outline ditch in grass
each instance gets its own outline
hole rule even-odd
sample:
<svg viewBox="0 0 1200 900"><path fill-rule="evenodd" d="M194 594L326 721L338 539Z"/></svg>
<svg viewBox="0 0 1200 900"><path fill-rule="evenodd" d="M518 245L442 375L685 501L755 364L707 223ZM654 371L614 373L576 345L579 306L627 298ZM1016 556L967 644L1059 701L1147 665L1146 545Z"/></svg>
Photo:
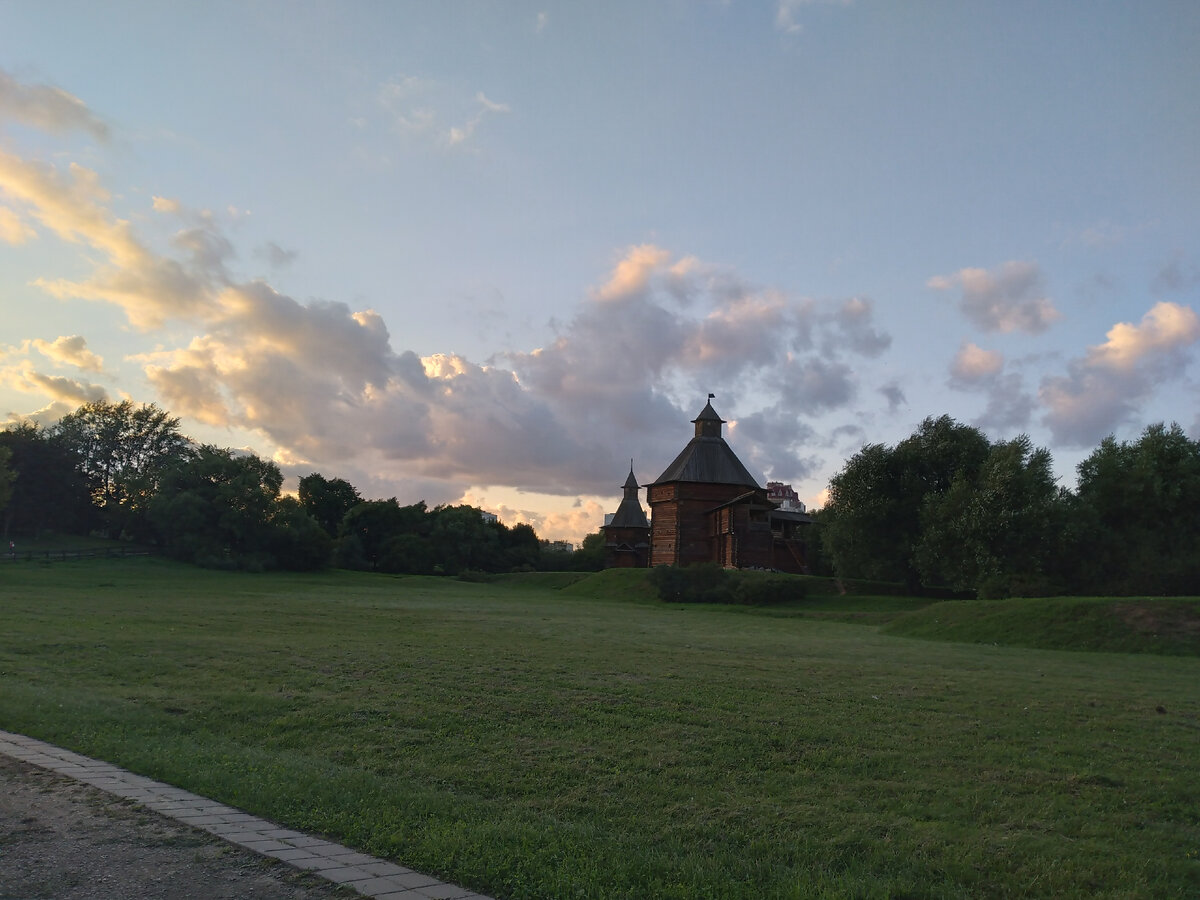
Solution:
<svg viewBox="0 0 1200 900"><path fill-rule="evenodd" d="M586 579L558 589L334 572L313 576L210 573L151 559L4 568L5 628L0 635L0 727L37 736L500 897L1189 896L1200 890L1200 788L1194 774L1200 742L1200 660L1188 657L1051 651L912 640L866 626L762 610L675 605L587 592Z"/></svg>

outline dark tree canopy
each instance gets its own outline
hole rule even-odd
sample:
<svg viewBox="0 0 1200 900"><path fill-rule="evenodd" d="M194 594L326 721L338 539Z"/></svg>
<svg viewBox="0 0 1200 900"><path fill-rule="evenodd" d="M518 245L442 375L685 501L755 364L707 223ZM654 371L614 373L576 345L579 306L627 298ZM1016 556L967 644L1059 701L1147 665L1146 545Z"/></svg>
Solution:
<svg viewBox="0 0 1200 900"><path fill-rule="evenodd" d="M892 448L878 444L865 446L830 483L830 500L820 517L822 546L840 576L905 582L911 591L924 587L948 587L991 595L1042 593L1060 586L1068 496L1056 485L1049 451L1034 448L1026 436L992 445L978 429L962 425L945 416L925 419L914 434Z"/></svg>
<svg viewBox="0 0 1200 900"><path fill-rule="evenodd" d="M138 406L127 400L117 404L101 401L86 404L63 418L53 429L54 435L76 455L78 469L86 480L95 505L101 514L110 537L126 534L140 536L147 506L159 488L159 478L168 465L189 455L189 442L179 431L179 421L153 404Z"/></svg>
<svg viewBox="0 0 1200 900"><path fill-rule="evenodd" d="M327 479L319 473L313 473L299 480L298 491L299 503L326 532L331 537L335 537L347 513L363 501L358 492L349 482L339 478Z"/></svg>
<svg viewBox="0 0 1200 900"><path fill-rule="evenodd" d="M1151 424L1135 442L1118 442L1110 436L1078 466L1079 481L1076 494L1079 552L1090 564L1080 572L1085 588L1108 593L1197 593L1200 589L1200 442L1189 439L1178 425Z"/></svg>
<svg viewBox="0 0 1200 900"><path fill-rule="evenodd" d="M21 423L0 432L0 445L11 453L9 464L14 476L11 495L3 514L4 534L6 542L12 535L36 537L46 533L86 533L93 525L93 509L87 483L77 467L77 456L60 438L34 424Z"/></svg>
<svg viewBox="0 0 1200 900"><path fill-rule="evenodd" d="M251 455L235 455L232 451L207 445L199 447L191 457L178 460L162 472L160 492L151 501L148 518L163 548L174 557L208 566L250 568L318 568L328 563L329 539L296 500L279 497L283 478L276 464Z"/></svg>
<svg viewBox="0 0 1200 900"><path fill-rule="evenodd" d="M1053 474L1051 455L1043 448L1034 449L1028 437L1023 435L1011 441L994 444L973 480L964 468L946 491L928 495L922 507L920 535L915 558L925 584L945 584L959 590L977 590L981 596L1003 596L1053 593L1065 586L1054 579L1063 549L1066 502Z"/></svg>
<svg viewBox="0 0 1200 900"><path fill-rule="evenodd" d="M822 544L840 575L903 582L915 589L922 581L916 558L922 508L929 498L948 492L956 477L974 479L989 451L988 439L977 429L959 424L947 416L925 419L914 434L892 448L879 444L866 445L830 482L829 499L822 517Z"/></svg>

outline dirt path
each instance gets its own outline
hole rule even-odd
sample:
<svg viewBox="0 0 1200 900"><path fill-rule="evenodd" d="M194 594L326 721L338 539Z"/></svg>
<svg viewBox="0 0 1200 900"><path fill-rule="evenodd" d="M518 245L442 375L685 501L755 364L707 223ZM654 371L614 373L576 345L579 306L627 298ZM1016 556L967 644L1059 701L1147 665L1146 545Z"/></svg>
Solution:
<svg viewBox="0 0 1200 900"><path fill-rule="evenodd" d="M256 854L75 781L0 755L0 900L346 900L359 894Z"/></svg>

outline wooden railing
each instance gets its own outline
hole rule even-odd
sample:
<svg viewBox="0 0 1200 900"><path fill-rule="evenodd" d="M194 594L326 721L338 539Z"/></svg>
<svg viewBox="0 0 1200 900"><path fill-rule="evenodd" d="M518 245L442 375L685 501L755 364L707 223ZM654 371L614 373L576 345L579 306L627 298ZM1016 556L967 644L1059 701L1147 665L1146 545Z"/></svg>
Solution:
<svg viewBox="0 0 1200 900"><path fill-rule="evenodd" d="M103 548L24 550L17 549L0 552L0 562L28 561L60 561L105 558L113 559L131 557L150 556L151 552L145 549L116 547Z"/></svg>

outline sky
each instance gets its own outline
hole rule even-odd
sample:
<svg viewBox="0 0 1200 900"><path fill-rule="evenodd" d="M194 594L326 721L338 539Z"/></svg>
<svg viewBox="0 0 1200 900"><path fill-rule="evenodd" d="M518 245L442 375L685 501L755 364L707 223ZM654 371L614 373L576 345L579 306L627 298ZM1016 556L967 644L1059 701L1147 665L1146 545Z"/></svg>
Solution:
<svg viewBox="0 0 1200 900"><path fill-rule="evenodd" d="M709 392L733 449L755 475L792 484L810 506L820 506L827 483L864 444L902 441L928 416L950 415L1000 441L1024 434L1053 453L1060 484L1073 489L1077 464L1107 435L1134 440L1149 423L1173 421L1200 438L1200 5L1190 0L1070 3L859 0L525 2L76 2L0 1L0 418L51 423L86 401L127 399L168 409L192 438L273 458L291 481L313 471L351 481L365 497L479 505L551 539L580 540L616 508L631 464L642 485L655 480L687 442Z"/></svg>

